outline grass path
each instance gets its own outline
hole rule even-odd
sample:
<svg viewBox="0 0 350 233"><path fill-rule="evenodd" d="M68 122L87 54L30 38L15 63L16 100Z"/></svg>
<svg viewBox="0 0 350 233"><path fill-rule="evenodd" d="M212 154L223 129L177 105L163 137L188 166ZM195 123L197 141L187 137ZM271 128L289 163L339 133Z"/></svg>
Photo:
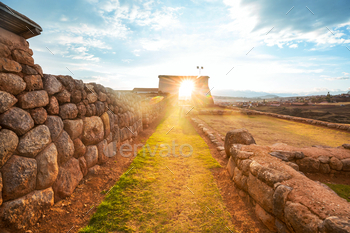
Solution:
<svg viewBox="0 0 350 233"><path fill-rule="evenodd" d="M230 216L226 209L211 171L212 168L221 167L211 155L208 146L186 119L179 119L177 110L173 110L170 114L157 128L154 134L146 141L152 152L145 147L139 151L137 156L133 161L128 171L122 175L120 179L110 191L103 202L99 205L96 212L92 217L88 225L79 232L229 232L235 232ZM193 154L189 157L180 155L180 145L189 144L193 147ZM182 147L184 155L190 154L190 147ZM177 144L175 151L173 151L173 143ZM152 154L158 144L156 152ZM172 127L174 128L167 134ZM169 156L165 155L170 152Z"/></svg>

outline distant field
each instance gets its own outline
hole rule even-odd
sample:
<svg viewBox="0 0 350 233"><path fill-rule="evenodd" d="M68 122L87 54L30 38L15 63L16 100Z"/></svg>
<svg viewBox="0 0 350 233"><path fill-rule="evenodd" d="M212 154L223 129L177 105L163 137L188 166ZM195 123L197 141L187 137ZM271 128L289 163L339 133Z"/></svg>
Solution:
<svg viewBox="0 0 350 233"><path fill-rule="evenodd" d="M337 123L343 123L350 124L350 105L346 103L322 104L318 104L314 106L282 106L278 107L268 106L261 106L253 108L252 109L260 111L294 116L307 118L319 120L328 122ZM345 106L340 106L340 104L345 104Z"/></svg>
<svg viewBox="0 0 350 233"><path fill-rule="evenodd" d="M286 143L293 146L302 147L306 147L314 145L325 145L334 147L341 146L342 144L350 142L350 133L318 126L310 125L276 118L267 116L253 115L244 115L238 113L234 115L198 115L198 117L215 129L221 134L224 135L230 130L242 128L246 128L253 135L258 145L271 145L275 143Z"/></svg>

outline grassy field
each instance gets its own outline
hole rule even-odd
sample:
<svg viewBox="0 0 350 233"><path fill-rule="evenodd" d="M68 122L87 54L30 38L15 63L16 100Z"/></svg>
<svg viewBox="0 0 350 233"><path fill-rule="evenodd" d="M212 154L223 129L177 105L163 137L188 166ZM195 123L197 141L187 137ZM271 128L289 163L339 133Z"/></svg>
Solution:
<svg viewBox="0 0 350 233"><path fill-rule="evenodd" d="M253 136L259 145L271 145L275 143L286 143L293 146L302 147L306 147L314 145L325 145L335 147L340 146L345 143L349 143L350 139L350 133L317 126L300 123L266 116L254 115L244 115L238 113L234 115L226 115L222 116L216 115L199 115L198 117L204 121L210 126L218 131L220 134L225 135L230 130L242 128L246 128Z"/></svg>
<svg viewBox="0 0 350 233"><path fill-rule="evenodd" d="M180 120L177 113L173 112L157 128L156 132L148 139L147 143L155 154L145 147L139 151L137 156L133 161L128 172L124 174L107 195L105 199L99 206L86 227L79 232L231 232L235 232L230 215L226 209L211 171L212 168L220 167L219 163L213 158L207 145L187 120ZM188 157L180 155L179 147L185 144L190 144L193 148L193 155ZM165 156L168 151L166 145L171 145L171 156ZM172 145L174 139L177 146L174 154ZM190 149L183 150L185 155L190 154ZM173 154L181 156L174 157ZM167 134L172 127L174 128Z"/></svg>
<svg viewBox="0 0 350 233"><path fill-rule="evenodd" d="M334 191L341 197L345 199L349 202L350 202L350 186L348 185L338 184L324 183L328 186Z"/></svg>

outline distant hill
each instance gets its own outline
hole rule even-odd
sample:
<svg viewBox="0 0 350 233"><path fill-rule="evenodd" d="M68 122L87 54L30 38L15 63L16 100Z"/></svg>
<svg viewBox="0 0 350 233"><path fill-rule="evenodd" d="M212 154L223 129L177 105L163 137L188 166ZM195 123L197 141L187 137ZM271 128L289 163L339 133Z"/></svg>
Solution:
<svg viewBox="0 0 350 233"><path fill-rule="evenodd" d="M268 99L279 98L279 96L277 95L266 95L258 97L258 98L264 99Z"/></svg>

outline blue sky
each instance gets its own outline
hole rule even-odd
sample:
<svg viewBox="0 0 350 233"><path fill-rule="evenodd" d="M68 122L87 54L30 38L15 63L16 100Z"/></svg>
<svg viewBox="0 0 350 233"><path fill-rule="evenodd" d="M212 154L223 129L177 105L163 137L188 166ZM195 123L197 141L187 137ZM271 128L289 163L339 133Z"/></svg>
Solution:
<svg viewBox="0 0 350 233"><path fill-rule="evenodd" d="M131 89L135 87L158 87L158 75L198 75L197 66L205 66L202 74L210 76L210 86L213 94L228 93L232 90L277 93L283 95L295 95L316 94L347 92L350 86L350 0L308 0L304 1L282 0L179 0L175 1L163 0L138 0L134 1L102 0L51 1L43 0L26 1L22 0L5 0L4 3L27 16L43 27L43 34L28 40L34 52L35 62L41 65L45 73L71 75L66 66L74 73L73 77L88 82L95 82L117 89ZM50 54L49 49L55 54Z"/></svg>

